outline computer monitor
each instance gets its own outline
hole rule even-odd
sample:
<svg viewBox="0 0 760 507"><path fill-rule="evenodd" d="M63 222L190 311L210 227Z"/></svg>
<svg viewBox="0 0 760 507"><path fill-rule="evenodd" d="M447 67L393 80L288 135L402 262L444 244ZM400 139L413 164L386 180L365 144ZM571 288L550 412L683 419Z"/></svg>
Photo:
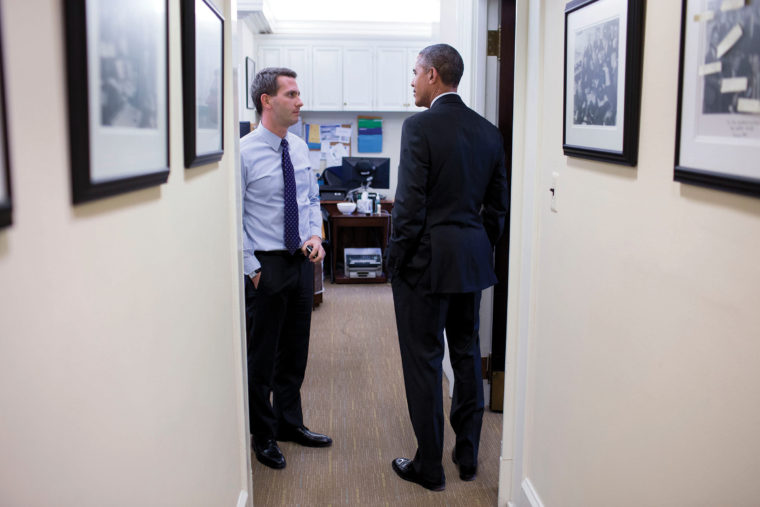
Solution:
<svg viewBox="0 0 760 507"><path fill-rule="evenodd" d="M372 189L385 190L390 190L390 159L381 157L342 157L341 178L348 189L366 186Z"/></svg>

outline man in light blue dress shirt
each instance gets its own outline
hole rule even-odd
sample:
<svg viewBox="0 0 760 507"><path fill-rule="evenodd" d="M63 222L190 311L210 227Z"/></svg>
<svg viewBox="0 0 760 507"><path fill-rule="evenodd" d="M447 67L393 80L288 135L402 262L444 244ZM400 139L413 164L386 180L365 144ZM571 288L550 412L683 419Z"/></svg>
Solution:
<svg viewBox="0 0 760 507"><path fill-rule="evenodd" d="M256 459L270 468L281 469L287 465L276 440L291 441L310 447L328 447L333 441L327 436L312 432L304 426L300 393L307 362L313 294L313 264L321 262L325 254L321 241L322 222L317 181L311 169L307 144L287 129L297 122L302 105L294 71L283 68L265 68L257 74L249 91L261 120L260 125L242 139L240 148L243 202L243 227L248 355L248 382L250 427Z"/></svg>

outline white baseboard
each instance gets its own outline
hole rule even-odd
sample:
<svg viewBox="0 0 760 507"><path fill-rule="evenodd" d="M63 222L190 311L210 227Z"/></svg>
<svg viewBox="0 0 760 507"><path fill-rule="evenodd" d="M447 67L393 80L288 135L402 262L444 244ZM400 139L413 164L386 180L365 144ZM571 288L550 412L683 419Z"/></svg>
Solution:
<svg viewBox="0 0 760 507"><path fill-rule="evenodd" d="M545 507L532 484L530 480L527 478L522 481L522 488L531 506L532 507Z"/></svg>
<svg viewBox="0 0 760 507"><path fill-rule="evenodd" d="M246 507L248 498L248 492L244 490L241 490L239 496L237 504L237 507Z"/></svg>

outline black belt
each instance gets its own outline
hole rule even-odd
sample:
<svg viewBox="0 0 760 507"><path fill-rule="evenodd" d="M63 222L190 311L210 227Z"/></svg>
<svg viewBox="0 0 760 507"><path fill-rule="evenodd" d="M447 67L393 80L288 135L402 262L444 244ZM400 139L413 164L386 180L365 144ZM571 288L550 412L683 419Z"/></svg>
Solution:
<svg viewBox="0 0 760 507"><path fill-rule="evenodd" d="M298 256L305 257L301 249L297 249L293 254L286 250L259 251L254 252L255 256L276 256L288 258L292 258Z"/></svg>

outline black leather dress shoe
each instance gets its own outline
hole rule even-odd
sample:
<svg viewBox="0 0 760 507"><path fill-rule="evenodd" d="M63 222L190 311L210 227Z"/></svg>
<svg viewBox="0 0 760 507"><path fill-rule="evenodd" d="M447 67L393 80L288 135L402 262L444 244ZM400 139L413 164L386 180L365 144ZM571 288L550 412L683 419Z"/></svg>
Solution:
<svg viewBox="0 0 760 507"><path fill-rule="evenodd" d="M325 435L312 432L304 426L289 429L280 432L278 436L278 441L291 441L303 446L310 447L328 447L332 445L332 439Z"/></svg>
<svg viewBox="0 0 760 507"><path fill-rule="evenodd" d="M419 476L412 466L412 460L401 457L393 460L392 467L398 476L405 480L416 483L432 491L441 491L445 489L445 478L439 483L433 483Z"/></svg>
<svg viewBox="0 0 760 507"><path fill-rule="evenodd" d="M455 448L452 452L452 460L459 470L460 479L464 481L471 481L476 478L477 470L477 465L473 466L459 465L458 461L456 457L456 451Z"/></svg>
<svg viewBox="0 0 760 507"><path fill-rule="evenodd" d="M287 465L284 457L275 440L273 439L269 439L264 441L260 444L255 441L253 445L255 455L258 461L267 466L274 469L283 469Z"/></svg>

